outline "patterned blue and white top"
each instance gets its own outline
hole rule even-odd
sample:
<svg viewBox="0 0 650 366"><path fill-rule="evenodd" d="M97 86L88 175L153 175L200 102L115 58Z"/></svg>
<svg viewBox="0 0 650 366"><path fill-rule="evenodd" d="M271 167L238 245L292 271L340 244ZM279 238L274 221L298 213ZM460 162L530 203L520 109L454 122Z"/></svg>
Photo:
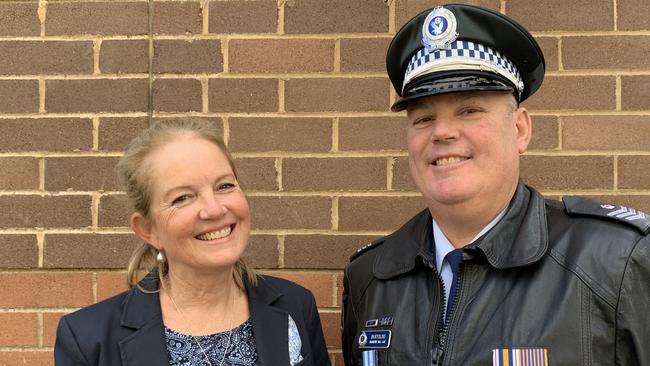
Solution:
<svg viewBox="0 0 650 366"><path fill-rule="evenodd" d="M253 324L249 318L247 321L232 330L230 345L228 346L229 331L222 332L204 336L195 337L209 358L212 365L219 365L226 353L223 365L234 366L258 366L258 359L255 341L253 333ZM208 366L205 356L192 336L180 333L165 326L166 344L171 366ZM288 320L288 339L290 364L295 365L303 360L300 350L302 345L295 321L289 315Z"/></svg>

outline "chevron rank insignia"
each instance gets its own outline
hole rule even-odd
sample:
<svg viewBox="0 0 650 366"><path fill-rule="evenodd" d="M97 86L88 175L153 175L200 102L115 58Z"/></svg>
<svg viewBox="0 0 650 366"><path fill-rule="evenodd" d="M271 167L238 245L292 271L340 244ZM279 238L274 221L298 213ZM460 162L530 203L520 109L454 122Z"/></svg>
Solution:
<svg viewBox="0 0 650 366"><path fill-rule="evenodd" d="M650 233L650 215L632 208L618 205L607 204L591 200L583 197L569 196L564 196L563 201L568 214L586 215L600 217L606 219L624 223L635 227L644 234Z"/></svg>

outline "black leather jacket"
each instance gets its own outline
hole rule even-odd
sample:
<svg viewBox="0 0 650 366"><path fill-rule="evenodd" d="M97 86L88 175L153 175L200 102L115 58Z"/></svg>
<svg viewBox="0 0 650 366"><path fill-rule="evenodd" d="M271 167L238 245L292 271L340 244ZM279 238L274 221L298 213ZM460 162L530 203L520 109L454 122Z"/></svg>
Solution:
<svg viewBox="0 0 650 366"><path fill-rule="evenodd" d="M443 327L441 314L443 290L432 253L432 225L429 210L422 211L397 231L361 249L352 259L345 272L343 304L343 354L348 366L362 364L359 340L362 331L384 329L392 331L389 349L377 349L378 365L492 365L493 349L532 348L546 349L549 365L650 365L650 222L641 212L575 197L566 197L563 202L545 201L538 192L520 183L505 217L484 236L463 250L457 297L448 325ZM392 318L392 325L375 326L372 319Z"/></svg>

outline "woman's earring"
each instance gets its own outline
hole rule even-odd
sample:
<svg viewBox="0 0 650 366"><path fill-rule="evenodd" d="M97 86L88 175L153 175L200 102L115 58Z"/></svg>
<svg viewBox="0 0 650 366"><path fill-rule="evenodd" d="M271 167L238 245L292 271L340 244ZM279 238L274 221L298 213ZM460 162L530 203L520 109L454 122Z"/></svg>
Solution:
<svg viewBox="0 0 650 366"><path fill-rule="evenodd" d="M164 253L162 251L158 251L157 255L156 256L156 261L159 263L164 263L166 260Z"/></svg>

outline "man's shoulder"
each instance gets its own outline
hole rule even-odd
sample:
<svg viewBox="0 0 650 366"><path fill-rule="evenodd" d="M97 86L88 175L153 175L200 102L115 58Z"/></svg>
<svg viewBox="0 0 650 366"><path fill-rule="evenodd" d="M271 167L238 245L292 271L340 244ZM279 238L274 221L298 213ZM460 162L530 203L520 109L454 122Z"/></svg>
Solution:
<svg viewBox="0 0 650 366"><path fill-rule="evenodd" d="M637 231L642 235L648 235L650 232L650 216L643 212L629 207L602 202L583 197L575 196L565 196L562 200L565 212L569 217L578 218L583 218L612 223L623 226L621 228L633 229Z"/></svg>

